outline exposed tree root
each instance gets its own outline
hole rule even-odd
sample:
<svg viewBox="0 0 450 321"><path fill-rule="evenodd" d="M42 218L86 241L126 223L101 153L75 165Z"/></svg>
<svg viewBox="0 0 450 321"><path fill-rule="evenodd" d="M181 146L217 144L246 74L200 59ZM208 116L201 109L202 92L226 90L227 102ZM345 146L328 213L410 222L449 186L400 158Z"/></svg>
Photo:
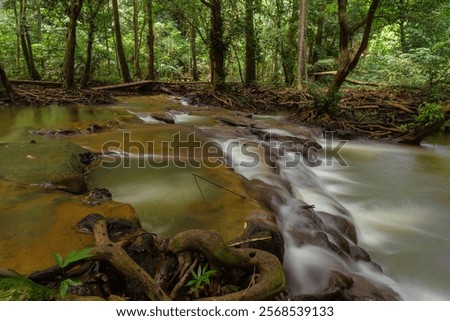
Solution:
<svg viewBox="0 0 450 321"><path fill-rule="evenodd" d="M204 300L261 300L273 298L277 294L284 288L285 282L283 269L280 262L276 256L265 251L254 249L232 249L225 244L219 234L213 231L197 230L190 230L178 234L169 241L168 248L175 253L177 253L188 250L200 251L213 266L224 266L243 269L254 269L260 278L251 286L244 290L223 295L204 298Z"/></svg>
<svg viewBox="0 0 450 321"><path fill-rule="evenodd" d="M93 231L96 242L96 246L93 251L94 255L109 262L112 265L119 271L124 274L129 281L136 286L141 288L143 292L150 299L159 301L163 300L166 301L170 299L150 275L131 258L121 246L113 242L109 238L107 228L106 220L102 219L94 224Z"/></svg>
<svg viewBox="0 0 450 321"><path fill-rule="evenodd" d="M418 109L427 99L426 94L420 90L396 88L369 89L353 88L342 90L343 97L339 103L339 107L332 118L317 107L317 100L320 94L315 97L305 92L272 89L260 87L245 87L236 85L224 91L218 92L201 91L188 93L187 97L194 103L199 103L258 114L273 111L285 110L293 114L291 120L307 125L321 127L325 130L335 132L343 138L353 138L360 137L412 144L418 144L425 136L435 133L450 117L449 112L444 109L445 119L441 122L427 126L418 126L415 120L418 114Z"/></svg>

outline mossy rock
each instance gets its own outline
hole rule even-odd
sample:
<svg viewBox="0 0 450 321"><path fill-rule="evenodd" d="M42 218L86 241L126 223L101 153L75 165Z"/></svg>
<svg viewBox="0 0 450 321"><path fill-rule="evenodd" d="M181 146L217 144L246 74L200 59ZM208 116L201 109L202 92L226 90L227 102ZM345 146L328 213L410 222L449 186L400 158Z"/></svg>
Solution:
<svg viewBox="0 0 450 321"><path fill-rule="evenodd" d="M35 283L31 281L24 277L18 276L12 277L0 277L0 301L43 301L52 300L58 295L57 291L46 288Z"/></svg>
<svg viewBox="0 0 450 321"><path fill-rule="evenodd" d="M41 140L38 142L29 142L0 144L0 149L0 179L9 181L20 184L42 186L48 188L58 189L77 194L81 194L86 192L87 188L84 176L84 166L80 160L80 154L89 152L78 145L68 142L62 142L50 140Z"/></svg>

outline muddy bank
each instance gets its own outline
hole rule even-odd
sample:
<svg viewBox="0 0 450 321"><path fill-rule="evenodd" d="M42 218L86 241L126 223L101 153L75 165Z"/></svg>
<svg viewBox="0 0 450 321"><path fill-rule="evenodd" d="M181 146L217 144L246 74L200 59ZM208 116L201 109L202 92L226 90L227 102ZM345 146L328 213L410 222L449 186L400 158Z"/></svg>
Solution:
<svg viewBox="0 0 450 321"><path fill-rule="evenodd" d="M15 105L22 106L31 106L60 105L72 104L95 105L101 105L114 103L115 101L111 93L104 91L85 89L68 90L68 91L58 87L58 83L47 85L37 85L30 81L30 84L18 84L13 86L16 94L14 101L6 100L0 100L0 106L4 105L11 106Z"/></svg>
<svg viewBox="0 0 450 321"><path fill-rule="evenodd" d="M325 131L331 131L344 139L365 138L389 142L412 144L419 144L425 137L439 132L443 126L450 118L450 95L447 95L447 100L442 102L443 118L424 124L417 123L419 108L425 104L428 98L425 92L417 89L395 88L367 89L361 88L343 89L337 101L337 107L332 114L324 112L324 92L319 91L315 93L273 89L258 87L231 86L225 90L221 91L202 90L183 93L192 104L203 104L241 111L245 111L258 114L267 112L286 111L291 114L291 121L307 126L320 127Z"/></svg>

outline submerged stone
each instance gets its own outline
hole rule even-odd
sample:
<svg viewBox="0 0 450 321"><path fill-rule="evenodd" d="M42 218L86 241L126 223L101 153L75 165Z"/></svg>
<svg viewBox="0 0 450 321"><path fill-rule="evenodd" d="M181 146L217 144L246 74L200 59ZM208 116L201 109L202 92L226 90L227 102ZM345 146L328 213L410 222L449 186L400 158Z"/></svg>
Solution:
<svg viewBox="0 0 450 321"><path fill-rule="evenodd" d="M14 183L38 186L46 188L63 190L71 193L80 194L85 193L87 189L84 176L85 166L81 161L79 155L88 151L73 143L48 140L44 142L31 141L34 143L27 142L2 144L0 147L0 178Z"/></svg>

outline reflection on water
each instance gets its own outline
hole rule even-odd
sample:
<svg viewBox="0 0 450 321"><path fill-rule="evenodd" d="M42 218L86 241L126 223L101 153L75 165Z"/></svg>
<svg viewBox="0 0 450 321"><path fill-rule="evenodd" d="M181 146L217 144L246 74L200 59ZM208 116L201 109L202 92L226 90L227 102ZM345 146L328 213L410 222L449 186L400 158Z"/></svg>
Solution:
<svg viewBox="0 0 450 321"><path fill-rule="evenodd" d="M106 187L111 191L115 200L132 204L139 216L144 228L157 234L161 237L168 237L184 230L194 228L213 229L220 232L227 240L239 235L242 231L245 219L251 216L264 214L265 210L255 203L242 199L231 193L227 193L222 189L201 179L196 181L193 174L203 177L212 182L241 194L245 195L241 182L229 169L223 168L214 169L200 168L180 168L172 165L166 168L155 168L148 166L140 169L137 165L138 159L133 159L130 168L118 168L112 169L100 168L93 172L90 178L90 185Z"/></svg>
<svg viewBox="0 0 450 321"><path fill-rule="evenodd" d="M350 167L317 168L315 172L322 177L327 188L351 213L359 230L360 244L371 253L375 261L381 264L386 274L396 280L401 286L405 300L450 300L450 239L449 233L450 221L450 149L448 137L441 140L442 145L433 145L426 142L423 147L413 147L363 142L348 142L341 153Z"/></svg>

